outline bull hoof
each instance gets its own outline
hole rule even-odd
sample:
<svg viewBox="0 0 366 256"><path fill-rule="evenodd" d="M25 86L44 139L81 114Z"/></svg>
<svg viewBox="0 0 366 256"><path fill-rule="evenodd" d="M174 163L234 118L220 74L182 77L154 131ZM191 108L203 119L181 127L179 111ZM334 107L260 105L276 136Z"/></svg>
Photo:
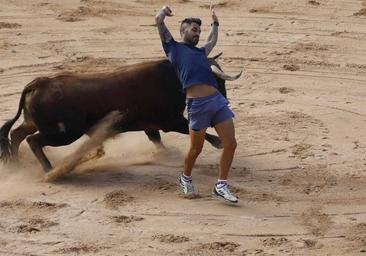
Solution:
<svg viewBox="0 0 366 256"><path fill-rule="evenodd" d="M163 151L167 150L167 149L163 143L159 142L153 144L155 145L157 150L159 151Z"/></svg>
<svg viewBox="0 0 366 256"><path fill-rule="evenodd" d="M100 147L95 150L97 151L94 151L81 158L81 159L78 164L82 164L92 160L96 160L104 156L107 153L104 150L103 146Z"/></svg>
<svg viewBox="0 0 366 256"><path fill-rule="evenodd" d="M216 144L212 144L215 148L219 149L223 149L224 147L223 143L220 141Z"/></svg>
<svg viewBox="0 0 366 256"><path fill-rule="evenodd" d="M12 158L11 155L3 152L0 153L0 158L1 162L6 163L6 164L12 162Z"/></svg>
<svg viewBox="0 0 366 256"><path fill-rule="evenodd" d="M53 182L60 178L63 175L60 175L57 171L53 170L48 170L44 176L43 179L44 182Z"/></svg>
<svg viewBox="0 0 366 256"><path fill-rule="evenodd" d="M54 179L54 177L51 177L53 176L48 173L46 173L43 178L43 181L46 182L52 182Z"/></svg>
<svg viewBox="0 0 366 256"><path fill-rule="evenodd" d="M53 169L52 165L51 165L47 163L42 163L42 168L46 175L50 173L49 172Z"/></svg>

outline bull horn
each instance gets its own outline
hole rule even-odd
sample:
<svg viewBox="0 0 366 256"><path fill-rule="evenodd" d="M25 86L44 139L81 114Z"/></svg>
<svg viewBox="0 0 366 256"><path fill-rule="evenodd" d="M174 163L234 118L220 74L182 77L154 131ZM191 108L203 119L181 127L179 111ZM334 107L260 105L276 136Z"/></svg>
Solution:
<svg viewBox="0 0 366 256"><path fill-rule="evenodd" d="M242 71L238 74L234 76L231 76L226 74L217 67L213 65L211 65L211 68L214 74L215 74L219 77L224 80L228 80L231 81L236 80L242 75Z"/></svg>
<svg viewBox="0 0 366 256"><path fill-rule="evenodd" d="M223 53L224 52L221 52L213 57L211 57L215 60L220 57Z"/></svg>

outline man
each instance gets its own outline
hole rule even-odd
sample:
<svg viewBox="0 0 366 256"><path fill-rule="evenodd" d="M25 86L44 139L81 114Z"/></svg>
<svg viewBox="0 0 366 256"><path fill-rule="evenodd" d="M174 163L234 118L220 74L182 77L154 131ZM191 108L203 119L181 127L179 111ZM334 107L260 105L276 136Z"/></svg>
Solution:
<svg viewBox="0 0 366 256"><path fill-rule="evenodd" d="M224 146L220 162L219 178L217 182L214 186L212 194L217 197L236 204L239 200L229 191L227 181L228 175L231 165L236 147L235 131L233 121L234 114L228 107L228 102L217 89L217 83L215 78L208 63L207 56L211 52L217 41L219 24L218 19L212 7L210 8L212 13L212 27L206 43L203 47L197 48L201 31L201 20L197 18L186 18L181 22L180 31L182 42L176 42L167 28L164 23L165 16L173 16L171 9L165 5L157 14L155 18L164 50L171 63L173 64L180 80L187 98L186 102L188 114L190 140L191 144L184 163L184 171L179 177L179 182L184 193L188 196L195 196L197 193L192 181L192 169L195 162L203 147L205 134L208 127L214 127Z"/></svg>

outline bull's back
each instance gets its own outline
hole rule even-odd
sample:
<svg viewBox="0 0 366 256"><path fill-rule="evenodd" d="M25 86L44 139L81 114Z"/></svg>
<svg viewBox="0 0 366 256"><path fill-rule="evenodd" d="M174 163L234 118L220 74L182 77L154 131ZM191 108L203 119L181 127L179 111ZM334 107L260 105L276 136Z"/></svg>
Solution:
<svg viewBox="0 0 366 256"><path fill-rule="evenodd" d="M60 122L70 127L75 130L87 130L109 112L117 110L127 115L132 122L135 122L136 126L134 130L138 129L144 123L149 123L153 125L160 122L166 122L178 115L181 115L184 109L184 96L180 90L180 83L171 64L167 61L163 60L133 65L125 67L113 72L101 74L83 75L68 74L60 75L50 78L44 86L34 93L30 108L36 123L41 129L48 130L59 127Z"/></svg>

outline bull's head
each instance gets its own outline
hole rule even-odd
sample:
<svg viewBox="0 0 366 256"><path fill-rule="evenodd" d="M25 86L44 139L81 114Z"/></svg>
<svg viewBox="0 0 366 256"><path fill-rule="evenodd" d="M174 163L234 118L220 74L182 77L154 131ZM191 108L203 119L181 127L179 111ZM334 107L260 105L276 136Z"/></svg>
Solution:
<svg viewBox="0 0 366 256"><path fill-rule="evenodd" d="M217 59L222 55L222 52L212 57L208 58L209 62L210 65L212 70L215 75L218 85L218 89L223 95L226 99L226 89L225 82L226 80L231 81L236 80L241 76L242 72L234 76L232 76L225 74L219 65L216 60Z"/></svg>

